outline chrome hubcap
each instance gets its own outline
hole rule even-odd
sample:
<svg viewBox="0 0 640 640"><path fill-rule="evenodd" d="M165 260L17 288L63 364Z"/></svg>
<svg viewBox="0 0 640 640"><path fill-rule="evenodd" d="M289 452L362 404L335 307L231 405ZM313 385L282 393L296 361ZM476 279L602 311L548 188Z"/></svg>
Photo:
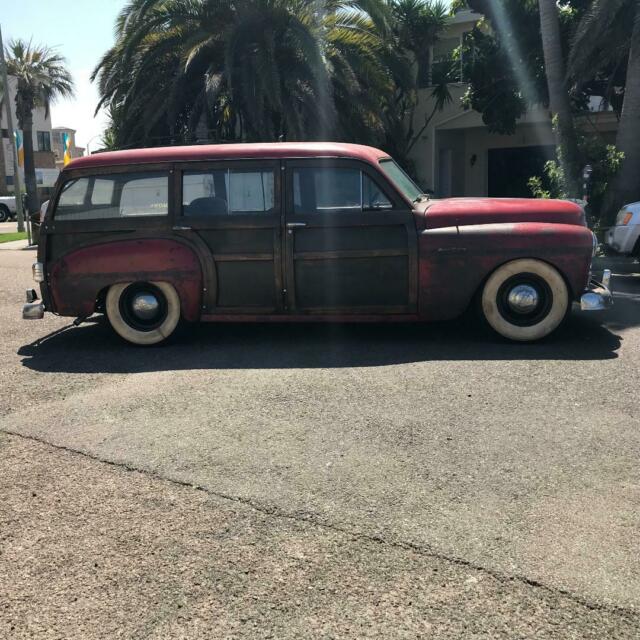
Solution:
<svg viewBox="0 0 640 640"><path fill-rule="evenodd" d="M149 293L138 293L133 299L131 303L131 308L135 316L141 320L148 321L155 318L159 311L159 302L155 296Z"/></svg>
<svg viewBox="0 0 640 640"><path fill-rule="evenodd" d="M508 304L512 311L523 314L529 313L535 310L539 303L539 295L536 289L530 285L520 284L515 287L509 292L507 300Z"/></svg>

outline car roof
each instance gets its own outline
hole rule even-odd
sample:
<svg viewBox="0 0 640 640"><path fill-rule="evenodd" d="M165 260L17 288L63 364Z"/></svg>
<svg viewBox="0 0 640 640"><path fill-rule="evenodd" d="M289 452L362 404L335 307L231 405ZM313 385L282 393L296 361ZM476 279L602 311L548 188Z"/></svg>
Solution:
<svg viewBox="0 0 640 640"><path fill-rule="evenodd" d="M218 160L254 159L314 158L321 157L334 157L355 159L376 165L380 159L390 157L386 153L376 148L354 144L325 142L288 142L284 143L252 143L159 147L97 153L72 160L64 170L132 164Z"/></svg>

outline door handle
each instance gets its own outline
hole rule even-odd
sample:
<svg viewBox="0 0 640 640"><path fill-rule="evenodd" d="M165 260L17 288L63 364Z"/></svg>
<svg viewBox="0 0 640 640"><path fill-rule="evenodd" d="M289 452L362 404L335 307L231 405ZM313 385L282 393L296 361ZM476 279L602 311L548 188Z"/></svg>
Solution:
<svg viewBox="0 0 640 640"><path fill-rule="evenodd" d="M171 228L174 231L192 231L192 227L186 226L175 226Z"/></svg>
<svg viewBox="0 0 640 640"><path fill-rule="evenodd" d="M302 228L306 227L308 223L302 222L290 222L286 224L287 229Z"/></svg>

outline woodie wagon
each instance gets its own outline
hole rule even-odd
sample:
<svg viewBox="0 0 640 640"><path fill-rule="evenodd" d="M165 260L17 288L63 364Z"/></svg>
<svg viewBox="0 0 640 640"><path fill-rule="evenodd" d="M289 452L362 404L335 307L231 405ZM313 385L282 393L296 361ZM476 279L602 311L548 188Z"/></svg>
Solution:
<svg viewBox="0 0 640 640"><path fill-rule="evenodd" d="M475 304L481 320L504 338L520 341L538 340L557 329L576 300L586 310L604 309L611 304L607 273L602 284L590 280L590 269L595 243L580 206L567 201L475 198L430 200L390 156L377 149L347 143L270 143L156 148L102 153L74 160L62 171L42 223L38 259L32 270L43 300L28 289L23 318L40 319L47 312L81 319L104 312L116 332L131 343L148 346L169 338L180 321L431 321L453 319Z"/></svg>

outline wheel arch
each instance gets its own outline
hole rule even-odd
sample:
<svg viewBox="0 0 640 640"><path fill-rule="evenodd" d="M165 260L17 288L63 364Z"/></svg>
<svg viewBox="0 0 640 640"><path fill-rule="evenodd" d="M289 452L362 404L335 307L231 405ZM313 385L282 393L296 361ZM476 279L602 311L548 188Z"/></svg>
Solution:
<svg viewBox="0 0 640 640"><path fill-rule="evenodd" d="M111 286L128 282L166 282L174 286L180 299L182 316L186 320L195 322L199 319L205 285L202 265L196 250L185 243L174 239L154 238L141 238L126 240L119 239L85 246L72 250L53 263L50 269L50 287L55 310L61 316L87 316L100 309Z"/></svg>

